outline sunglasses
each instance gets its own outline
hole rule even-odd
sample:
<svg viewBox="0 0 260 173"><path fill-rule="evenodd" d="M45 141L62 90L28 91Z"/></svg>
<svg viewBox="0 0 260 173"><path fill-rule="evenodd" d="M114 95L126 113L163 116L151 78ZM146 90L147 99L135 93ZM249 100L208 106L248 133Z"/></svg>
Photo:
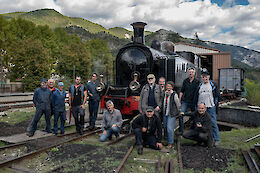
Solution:
<svg viewBox="0 0 260 173"><path fill-rule="evenodd" d="M151 80L155 78L153 78L148 78L148 80Z"/></svg>

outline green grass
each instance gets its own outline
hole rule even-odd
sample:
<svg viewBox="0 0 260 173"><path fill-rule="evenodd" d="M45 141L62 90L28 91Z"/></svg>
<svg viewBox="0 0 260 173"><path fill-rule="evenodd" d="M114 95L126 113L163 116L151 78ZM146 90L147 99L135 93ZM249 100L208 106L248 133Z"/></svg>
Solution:
<svg viewBox="0 0 260 173"><path fill-rule="evenodd" d="M1 117L0 118L0 122L5 122L11 124L9 125L13 125L24 121L32 118L35 112L35 109L26 109L28 110L23 110L21 111L17 110L13 111L15 110L10 110L7 112L7 116Z"/></svg>
<svg viewBox="0 0 260 173"><path fill-rule="evenodd" d="M93 33L105 32L110 34L119 38L125 38L126 33L130 35L130 39L133 34L132 33L132 32L120 27L118 27L107 29L104 27L98 24L82 18L74 17L69 17L65 16L58 12L53 9L41 9L37 10L28 12L17 12L11 13L1 14L4 18L8 19L17 18L15 19L20 18L31 21L37 25L46 25L53 29L59 27L63 28L74 25L76 26L80 26L90 32ZM147 31L146 30L145 35L149 35L153 32Z"/></svg>

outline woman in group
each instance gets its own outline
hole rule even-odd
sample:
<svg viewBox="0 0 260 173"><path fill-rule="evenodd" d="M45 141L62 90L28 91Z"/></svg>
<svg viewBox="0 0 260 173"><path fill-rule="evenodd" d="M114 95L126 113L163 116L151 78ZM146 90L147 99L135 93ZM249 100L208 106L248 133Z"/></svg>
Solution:
<svg viewBox="0 0 260 173"><path fill-rule="evenodd" d="M169 149L173 148L174 140L174 130L176 118L177 115L179 115L180 109L180 102L178 96L178 95L174 90L173 92L174 84L172 81L168 81L166 84L166 90L164 95L163 104L163 115L164 130L167 134L166 133L167 138L168 146Z"/></svg>

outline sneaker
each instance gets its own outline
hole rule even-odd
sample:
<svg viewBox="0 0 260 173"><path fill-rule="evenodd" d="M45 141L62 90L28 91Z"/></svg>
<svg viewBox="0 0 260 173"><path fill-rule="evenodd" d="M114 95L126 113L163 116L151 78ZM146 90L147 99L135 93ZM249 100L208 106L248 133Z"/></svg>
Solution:
<svg viewBox="0 0 260 173"><path fill-rule="evenodd" d="M83 135L83 130L81 130L83 129L79 130L79 134L82 135Z"/></svg>
<svg viewBox="0 0 260 173"><path fill-rule="evenodd" d="M112 140L112 135L111 135L107 138L110 140Z"/></svg>
<svg viewBox="0 0 260 173"><path fill-rule="evenodd" d="M220 143L220 141L215 141L215 144L213 145L218 146Z"/></svg>
<svg viewBox="0 0 260 173"><path fill-rule="evenodd" d="M29 137L35 136L34 135L34 133L32 132L28 132L25 134Z"/></svg>
<svg viewBox="0 0 260 173"><path fill-rule="evenodd" d="M166 147L169 149L173 149L174 148L174 144L170 144Z"/></svg>
<svg viewBox="0 0 260 173"><path fill-rule="evenodd" d="M143 151L143 147L144 146L140 145L138 147L138 154L141 155L142 155Z"/></svg>
<svg viewBox="0 0 260 173"><path fill-rule="evenodd" d="M62 135L66 132L62 131L64 132L60 132L61 136Z"/></svg>

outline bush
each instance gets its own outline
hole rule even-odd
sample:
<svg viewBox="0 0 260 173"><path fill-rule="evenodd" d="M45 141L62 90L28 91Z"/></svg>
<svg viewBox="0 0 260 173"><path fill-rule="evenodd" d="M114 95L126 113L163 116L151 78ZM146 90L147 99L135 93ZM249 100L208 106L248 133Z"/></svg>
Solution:
<svg viewBox="0 0 260 173"><path fill-rule="evenodd" d="M253 81L246 78L245 81L245 85L247 92L247 98L250 104L260 106L260 83L259 79L258 81Z"/></svg>

